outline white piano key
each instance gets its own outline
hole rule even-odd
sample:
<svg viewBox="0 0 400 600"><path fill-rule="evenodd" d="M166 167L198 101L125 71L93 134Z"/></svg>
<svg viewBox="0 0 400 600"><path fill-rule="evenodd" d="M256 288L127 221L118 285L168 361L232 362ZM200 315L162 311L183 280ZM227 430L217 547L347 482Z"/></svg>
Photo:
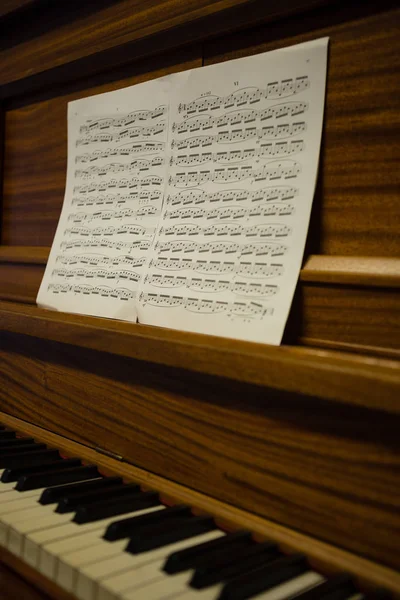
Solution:
<svg viewBox="0 0 400 600"><path fill-rule="evenodd" d="M7 513L19 511L31 507L41 506L38 501L43 490L32 490L32 493L28 492L24 492L22 493L14 490L9 492L2 500L0 504L0 521L2 516Z"/></svg>
<svg viewBox="0 0 400 600"><path fill-rule="evenodd" d="M365 596L363 593L357 593L349 597L348 598L347 600L365 600L366 597Z"/></svg>
<svg viewBox="0 0 400 600"><path fill-rule="evenodd" d="M67 515L54 513L52 514L42 515L41 517L31 518L27 520L17 522L8 527L8 532L6 546L11 552L19 556L23 555L23 542L27 533L52 527L66 522L72 518L70 514Z"/></svg>
<svg viewBox="0 0 400 600"><path fill-rule="evenodd" d="M0 482L0 493L5 493L14 489L16 485L16 483L15 481L13 482L6 483Z"/></svg>
<svg viewBox="0 0 400 600"><path fill-rule="evenodd" d="M38 557L38 567L41 572L49 577L54 579L56 574L58 559L64 555L80 552L81 550L100 543L103 536L108 525L119 519L115 516L95 522L79 525L72 522L64 526L60 536L59 528L54 528L46 533L47 535L36 533L35 541L43 546L37 545L36 550ZM123 515L123 518L128 518L149 512L154 512L161 509L160 507L152 507L141 511L136 511ZM54 537L50 542L50 537L53 532ZM24 543L26 550L28 537ZM106 542L105 547L110 546L110 542Z"/></svg>
<svg viewBox="0 0 400 600"><path fill-rule="evenodd" d="M193 571L187 571L181 574L169 575L158 570L158 573L153 572L153 578L143 582L138 581L133 588L126 589L122 594L112 593L105 588L100 590L96 600L114 600L122 598L125 600L132 600L130 599L141 600L158 599L164 596L168 589L168 595L178 594L187 589L188 584L193 575ZM136 569L131 575L131 579L136 581ZM148 569L149 575L151 570ZM145 575L143 573L142 580Z"/></svg>
<svg viewBox="0 0 400 600"><path fill-rule="evenodd" d="M100 561L92 560L88 553L88 560L87 564L80 567L75 564L76 582L73 587L65 588L75 593L80 600L95 600L95 595L98 584L100 584L108 578L118 574L122 574L128 570L130 571L143 565L160 560L173 552L180 550L215 539L224 535L220 530L203 534L153 550L135 555L128 553L123 550L111 558ZM63 581L57 578L57 582L63 587ZM125 541L124 549L127 542Z"/></svg>

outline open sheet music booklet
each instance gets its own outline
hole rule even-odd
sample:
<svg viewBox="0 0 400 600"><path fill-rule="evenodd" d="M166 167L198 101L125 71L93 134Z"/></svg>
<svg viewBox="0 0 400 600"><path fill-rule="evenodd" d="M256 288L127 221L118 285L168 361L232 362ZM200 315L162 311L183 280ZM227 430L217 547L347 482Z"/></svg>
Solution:
<svg viewBox="0 0 400 600"><path fill-rule="evenodd" d="M316 182L324 108L328 39L324 38L304 44L168 76L120 90L75 101L68 105L68 166L64 205L37 301L40 306L61 311L107 317L270 344L280 344L300 270Z"/></svg>

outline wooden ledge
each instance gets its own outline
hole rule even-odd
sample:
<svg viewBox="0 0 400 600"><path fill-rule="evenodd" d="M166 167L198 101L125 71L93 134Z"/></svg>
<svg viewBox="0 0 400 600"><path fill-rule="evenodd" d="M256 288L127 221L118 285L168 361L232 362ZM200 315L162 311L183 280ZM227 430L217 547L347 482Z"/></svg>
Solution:
<svg viewBox="0 0 400 600"><path fill-rule="evenodd" d="M148 362L267 387L293 393L298 393L395 413L400 412L399 392L400 388L400 369L397 361L358 356L353 354L285 346L278 347L213 337L118 321L50 311L31 306L0 302L0 329L11 332L59 342Z"/></svg>

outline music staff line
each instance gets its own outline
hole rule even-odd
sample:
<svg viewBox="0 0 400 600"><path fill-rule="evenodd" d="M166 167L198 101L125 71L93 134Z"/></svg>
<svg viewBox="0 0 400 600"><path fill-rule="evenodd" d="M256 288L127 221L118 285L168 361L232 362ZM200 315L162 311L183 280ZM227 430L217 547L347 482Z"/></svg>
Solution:
<svg viewBox="0 0 400 600"><path fill-rule="evenodd" d="M112 117L102 117L90 122L88 122L80 127L80 133L84 133L98 129L107 129L111 127L126 127L139 121L152 120L164 116L167 112L167 106L161 106L152 110L140 109L131 112L124 116Z"/></svg>
<svg viewBox="0 0 400 600"><path fill-rule="evenodd" d="M182 307L191 312L206 314L229 313L234 316L248 318L272 316L274 311L273 307L266 307L262 304L252 301L242 301L228 302L224 301L185 297L182 296L142 292L139 297L139 301L144 305L148 304L155 307L171 308Z"/></svg>
<svg viewBox="0 0 400 600"><path fill-rule="evenodd" d="M180 149L209 146L213 144L224 144L242 142L254 139L262 140L263 139L272 139L276 138L283 139L290 138L305 132L307 128L305 121L297 123L266 127L259 129L255 127L250 127L243 129L234 129L231 131L226 131L220 132L215 135L194 136L180 140L173 139L171 143L171 149Z"/></svg>
<svg viewBox="0 0 400 600"><path fill-rule="evenodd" d="M95 191L105 191L109 189L133 189L145 187L153 185L161 186L163 183L163 178L156 176L149 176L145 179L133 178L129 180L125 179L119 179L121 180L114 179L104 182L81 185L74 186L73 191L75 193L89 193Z"/></svg>
<svg viewBox="0 0 400 600"><path fill-rule="evenodd" d="M202 274L211 274L215 275L228 274L235 274L255 278L269 278L282 276L284 272L284 266L280 263L271 263L243 261L238 262L232 261L222 261L180 258L171 258L159 257L150 261L149 268L154 268L164 271L180 271L189 269Z"/></svg>
<svg viewBox="0 0 400 600"><path fill-rule="evenodd" d="M277 204L269 204L266 206L257 206L249 208L232 206L226 206L209 210L202 208L187 207L165 212L163 216L167 219L203 218L208 220L213 219L246 219L254 217L281 216L290 216L295 212L294 205L287 203L281 203Z"/></svg>
<svg viewBox="0 0 400 600"><path fill-rule="evenodd" d="M207 203L224 202L234 202L249 201L253 203L267 201L284 201L293 199L297 196L299 191L297 188L288 186L271 186L254 191L235 189L226 190L212 193L208 193L199 189L192 189L186 192L181 192L173 196L168 195L166 199L166 204L173 206L187 206Z"/></svg>
<svg viewBox="0 0 400 600"><path fill-rule="evenodd" d="M153 274L146 277L144 281L148 284L155 287L172 288L186 287L187 289L194 290L198 292L217 293L229 292L238 295L267 298L275 295L279 290L279 286L258 282L218 280L209 278L191 277Z"/></svg>
<svg viewBox="0 0 400 600"><path fill-rule="evenodd" d="M137 144L130 145L126 144L122 146L114 148L108 148L91 152L76 156L75 161L77 163L84 162L92 162L104 158L124 156L128 156L143 153L153 153L163 152L165 149L165 142L144 142L144 141Z"/></svg>
<svg viewBox="0 0 400 600"><path fill-rule="evenodd" d="M202 112L209 110L224 109L258 103L264 99L272 99L291 96L301 92L309 88L310 84L308 76L299 76L294 79L290 78L279 81L268 82L265 88L254 87L242 88L226 96L209 95L200 97L188 103L180 103L178 109L179 113L184 113L187 115Z"/></svg>
<svg viewBox="0 0 400 600"><path fill-rule="evenodd" d="M155 228L147 228L134 224L124 224L126 225L104 227L100 227L93 229L82 227L76 227L68 228L64 231L64 235L99 236L109 236L125 234L136 235L150 236L154 235Z"/></svg>
<svg viewBox="0 0 400 600"><path fill-rule="evenodd" d="M103 278L109 280L116 280L118 281L123 279L135 282L140 281L140 275L135 272L126 270L108 271L103 269L95 270L81 268L72 270L64 269L53 269L52 273L52 277L77 278L85 278L89 279L98 278Z"/></svg>
<svg viewBox="0 0 400 600"><path fill-rule="evenodd" d="M185 240L156 242L155 249L159 254L168 252L175 253L180 252L187 254L194 252L204 254L224 254L232 256L236 254L239 258L247 255L278 257L286 255L289 248L284 245L272 242L266 243L261 242L243 243L224 241L201 243Z"/></svg>
<svg viewBox="0 0 400 600"><path fill-rule="evenodd" d="M207 114L201 115L200 117L194 116L188 118L182 121L173 123L172 127L172 131L177 134L200 131L227 126L252 123L258 120L259 118L260 122L274 118L291 117L298 116L305 113L308 109L308 102L289 102L287 103L280 103L274 106L259 110L255 109L241 109L237 111L232 111L217 117Z"/></svg>
<svg viewBox="0 0 400 600"><path fill-rule="evenodd" d="M124 209L117 211L101 211L93 213L71 213L68 217L68 221L71 221L75 223L87 222L91 222L95 220L109 220L116 219L116 220L128 217L133 218L140 218L159 215L161 211L157 207L151 206L145 206L137 210L129 209Z"/></svg>
<svg viewBox="0 0 400 600"><path fill-rule="evenodd" d="M50 283L47 290L55 294L73 292L74 294L91 295L96 295L104 297L118 299L123 301L127 301L136 297L136 292L126 288L113 288L106 286L93 286L85 284L75 284L77 285L66 284Z"/></svg>
<svg viewBox="0 0 400 600"><path fill-rule="evenodd" d="M130 242L124 241L114 241L102 238L98 239L93 238L86 240L75 240L68 242L62 242L60 245L60 249L64 251L79 248L87 249L88 248L106 248L116 250L135 251L133 250L144 251L149 250L151 242L148 240L142 240Z"/></svg>
<svg viewBox="0 0 400 600"><path fill-rule="evenodd" d="M117 142L127 139L132 139L142 137L153 137L165 133L166 129L166 123L163 122L156 125L145 127L133 127L117 133L100 133L96 135L76 139L76 147L87 145L94 143Z"/></svg>
<svg viewBox="0 0 400 600"><path fill-rule="evenodd" d="M55 262L67 265L72 265L81 264L95 266L103 265L110 266L115 266L128 265L133 268L138 267L142 267L146 262L146 257L133 257L128 255L124 255L115 257L110 257L106 255L97 254L79 255L66 255L62 254L57 256Z"/></svg>
<svg viewBox="0 0 400 600"><path fill-rule="evenodd" d="M279 224L259 224L248 226L236 223L216 224L203 227L200 225L189 223L177 224L172 226L162 227L159 229L160 236L178 235L193 236L197 235L212 236L233 236L256 237L287 237L291 235L292 231L291 227Z"/></svg>
<svg viewBox="0 0 400 600"><path fill-rule="evenodd" d="M198 171L181 172L169 177L169 185L176 187L195 187L209 182L220 183L238 182L246 179L251 178L255 181L272 181L282 179L288 179L295 178L301 173L301 165L294 161L284 160L282 161L274 161L260 168L253 168L253 166L232 167Z"/></svg>
<svg viewBox="0 0 400 600"><path fill-rule="evenodd" d="M72 206L104 206L111 207L113 206L118 207L123 204L131 202L136 202L140 205L153 201L157 201L161 199L162 193L160 190L153 190L149 191L132 192L128 195L115 195L109 194L105 196L73 197L71 203Z"/></svg>

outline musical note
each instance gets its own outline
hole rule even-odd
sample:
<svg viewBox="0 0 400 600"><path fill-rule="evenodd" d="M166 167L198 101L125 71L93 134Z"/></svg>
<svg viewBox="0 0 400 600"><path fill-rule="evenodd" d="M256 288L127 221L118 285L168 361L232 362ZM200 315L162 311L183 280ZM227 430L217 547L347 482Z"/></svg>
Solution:
<svg viewBox="0 0 400 600"><path fill-rule="evenodd" d="M60 245L61 250L69 250L77 248L106 248L120 250L126 250L131 251L136 250L147 251L150 247L150 241L146 240L143 240L131 242L113 241L102 238L103 239L92 239L94 238L86 240L75 240L68 242L62 242Z"/></svg>
<svg viewBox="0 0 400 600"><path fill-rule="evenodd" d="M190 223L184 223L160 228L160 236L177 235L193 236L194 235L217 236L235 236L256 237L286 237L290 235L292 231L289 226L278 224L258 224L245 227L237 223L215 224L209 226L203 227L199 225Z"/></svg>
<svg viewBox="0 0 400 600"><path fill-rule="evenodd" d="M142 190L139 192L132 192L128 195L118 195L108 194L105 196L72 197L71 206L99 206L116 207L129 202L136 202L140 205L146 204L151 201L159 201L162 195L161 190Z"/></svg>
<svg viewBox="0 0 400 600"><path fill-rule="evenodd" d="M267 244L258 242L247 244L234 243L227 241L200 243L184 240L179 241L161 241L157 242L155 248L160 253L170 252L177 253L175 252L191 253L196 252L205 254L208 253L215 254L224 253L222 254L237 255L240 257L248 255L277 257L278 256L284 256L288 250L288 246L268 243Z"/></svg>
<svg viewBox="0 0 400 600"><path fill-rule="evenodd" d="M284 272L284 268L282 264L278 263L267 263L244 261L210 261L198 259L174 258L159 257L151 261L149 266L164 271L180 271L189 269L199 273L216 274L239 274L243 276L268 278L281 276Z"/></svg>
<svg viewBox="0 0 400 600"><path fill-rule="evenodd" d="M85 185L78 185L73 188L73 193L80 193L84 194L99 191L105 191L109 189L131 189L140 188L152 185L162 186L163 178L156 176L148 176L144 179L136 178L131 178L130 180L124 179L117 180L115 179L98 183L92 183Z"/></svg>
<svg viewBox="0 0 400 600"><path fill-rule="evenodd" d="M102 269L93 270L81 268L72 270L64 269L53 269L52 276L70 278L86 278L90 279L97 278L114 279L118 280L122 279L126 279L130 281L138 282L140 278L139 274L135 272L126 270L109 271Z"/></svg>
<svg viewBox="0 0 400 600"><path fill-rule="evenodd" d="M141 218L149 216L154 216L160 213L159 209L153 206L145 206L137 210L127 209L127 208L117 211L100 211L93 213L71 213L68 217L68 221L79 223L82 222L91 222L95 220L107 220L120 219L128 217L133 218Z"/></svg>
<svg viewBox="0 0 400 600"><path fill-rule="evenodd" d="M127 301L135 298L137 292L124 288L111 288L107 286L93 286L85 284L70 285L68 284L58 284L50 283L47 289L54 294L65 293L71 292L75 294L94 295L110 298L110 297L124 301Z"/></svg>
<svg viewBox="0 0 400 600"><path fill-rule="evenodd" d="M144 166L139 166L138 163L142 161L133 161L127 164L121 163L112 163L102 166L103 167L92 166L87 169L79 169L75 170L75 177L88 179L89 178L105 176L111 173L120 173L140 171L144 171L149 170L152 165L147 161L143 161L145 163Z"/></svg>
<svg viewBox="0 0 400 600"><path fill-rule="evenodd" d="M166 211L164 215L166 219L185 219L190 218L221 219L247 219L251 217L280 216L286 216L294 214L294 206L287 203L280 203L278 204L269 204L263 207L258 206L249 208L242 207L228 206L208 210L203 208L194 207L182 208L174 210Z"/></svg>
<svg viewBox="0 0 400 600"><path fill-rule="evenodd" d="M176 206L185 206L219 202L248 201L255 202L284 201L294 199L298 194L298 188L287 186L275 186L260 189L252 192L248 190L236 189L232 189L211 193L207 193L199 189L192 189L188 191L181 192L173 196L168 196L165 202L169 205Z"/></svg>
<svg viewBox="0 0 400 600"><path fill-rule="evenodd" d="M92 135L82 138L78 138L76 142L76 146L87 145L94 143L113 142L118 142L127 138L131 139L141 137L150 137L165 133L167 123L163 122L155 125L144 127L135 127L129 128L117 133L100 133L96 135Z"/></svg>
<svg viewBox="0 0 400 600"><path fill-rule="evenodd" d="M148 236L154 234L154 228L147 228L134 224L125 224L117 227L113 226L107 227L99 227L92 229L85 227L76 227L68 228L64 231L64 235L99 236L110 236L123 234L138 235Z"/></svg>
<svg viewBox="0 0 400 600"><path fill-rule="evenodd" d="M275 295L279 289L278 286L257 282L218 280L208 278L177 276L173 275L153 274L145 277L145 282L155 287L168 288L166 289L183 287L201 292L216 293L220 293L228 291L236 295L240 295L256 297L269 297Z"/></svg>
<svg viewBox="0 0 400 600"><path fill-rule="evenodd" d="M124 255L115 257L110 257L106 255L92 254L85 255L58 255L55 262L68 265L85 264L96 266L101 265L113 266L128 265L133 268L136 267L140 267L144 265L146 261L146 257L132 257L128 255Z"/></svg>
<svg viewBox="0 0 400 600"><path fill-rule="evenodd" d="M226 96L209 95L205 97L201 97L194 100L192 102L179 104L178 111L187 115L201 112L209 110L214 110L222 108L226 109L235 106L249 105L257 103L264 99L287 97L301 92L309 88L310 84L308 76L301 76L294 79L293 78L270 82L265 88L252 87L240 89Z"/></svg>
<svg viewBox="0 0 400 600"><path fill-rule="evenodd" d="M172 131L177 134L190 133L197 131L203 131L217 127L233 125L245 124L254 122L258 119L262 121L274 118L289 117L297 116L305 113L308 109L308 102L287 102L278 104L261 110L253 109L243 109L236 111L231 111L220 116L214 117L208 114L188 118L183 121L174 123L172 127Z"/></svg>
<svg viewBox="0 0 400 600"><path fill-rule="evenodd" d="M134 111L124 116L120 116L112 118L101 118L94 120L88 120L85 125L80 126L80 133L84 133L98 129L107 129L111 127L125 127L139 121L144 121L150 119L156 119L166 114L167 110L167 106L161 106L153 110L140 110Z"/></svg>

